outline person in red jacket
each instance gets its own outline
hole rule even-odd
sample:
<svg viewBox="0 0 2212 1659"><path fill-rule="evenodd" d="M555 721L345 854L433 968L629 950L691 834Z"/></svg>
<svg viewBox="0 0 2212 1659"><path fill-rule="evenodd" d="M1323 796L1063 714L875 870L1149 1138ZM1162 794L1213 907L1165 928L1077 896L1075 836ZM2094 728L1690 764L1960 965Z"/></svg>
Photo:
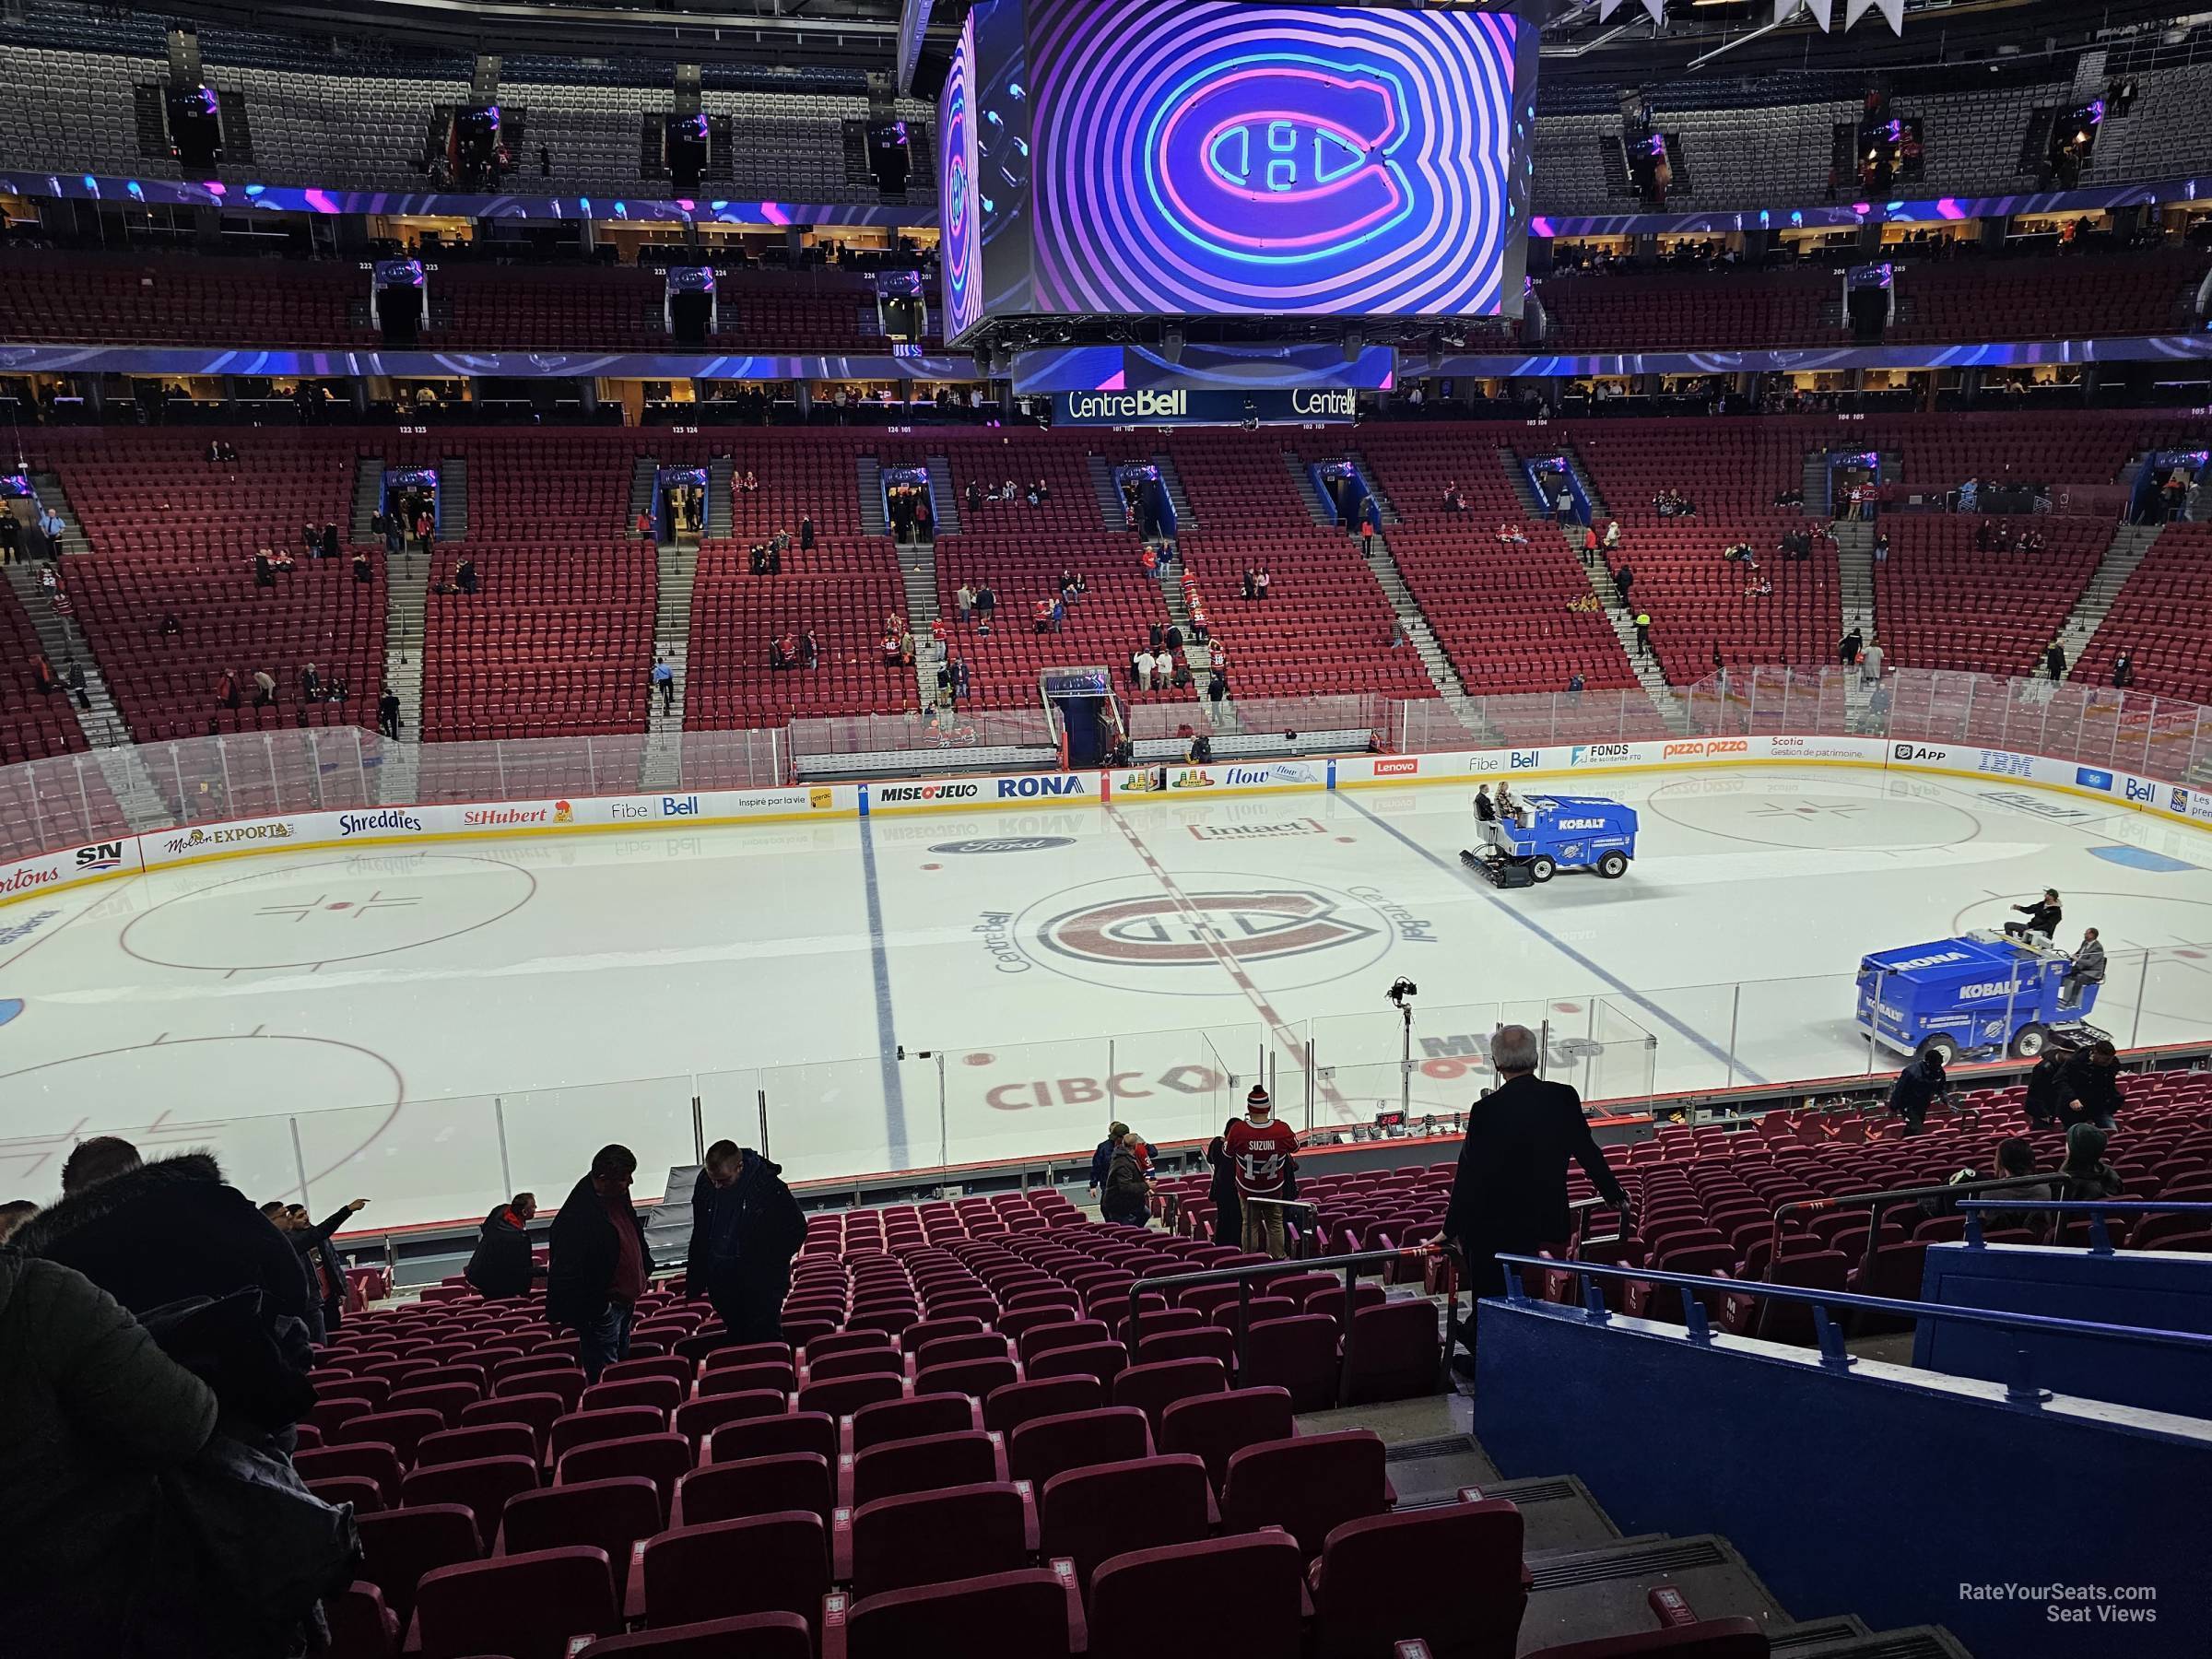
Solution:
<svg viewBox="0 0 2212 1659"><path fill-rule="evenodd" d="M1243 1211L1242 1248L1249 1252L1261 1252L1277 1260L1286 1254L1283 1216L1280 1202L1253 1203L1254 1199L1280 1200L1288 1196L1297 1143L1294 1130L1275 1119L1268 1090L1257 1085L1248 1093L1246 1116L1226 1126L1223 1149L1230 1163Z"/></svg>

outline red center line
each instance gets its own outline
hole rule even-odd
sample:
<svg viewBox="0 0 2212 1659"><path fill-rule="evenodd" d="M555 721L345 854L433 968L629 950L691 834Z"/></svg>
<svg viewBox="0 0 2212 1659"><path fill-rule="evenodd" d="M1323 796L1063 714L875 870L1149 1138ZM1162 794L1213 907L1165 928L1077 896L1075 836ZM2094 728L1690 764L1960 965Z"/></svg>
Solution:
<svg viewBox="0 0 2212 1659"><path fill-rule="evenodd" d="M1206 913L1190 900L1117 808L1109 802L1104 808L1109 818L1194 931L1197 937L1254 1007L1277 1041L1293 1053L1304 1057L1305 1042L1277 1011L1230 952ZM1335 1109L1347 1105L1332 1080L1315 1077L1316 1087L1327 1103Z"/></svg>

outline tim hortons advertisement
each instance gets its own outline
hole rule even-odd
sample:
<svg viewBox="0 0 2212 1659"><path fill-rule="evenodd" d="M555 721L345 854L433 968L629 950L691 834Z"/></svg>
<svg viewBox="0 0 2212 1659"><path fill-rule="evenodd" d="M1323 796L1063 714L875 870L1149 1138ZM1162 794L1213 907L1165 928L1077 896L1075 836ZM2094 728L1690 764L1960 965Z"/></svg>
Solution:
<svg viewBox="0 0 2212 1659"><path fill-rule="evenodd" d="M0 865L0 903L41 896L84 882L138 872L142 866L137 837L125 836L117 840L89 843Z"/></svg>

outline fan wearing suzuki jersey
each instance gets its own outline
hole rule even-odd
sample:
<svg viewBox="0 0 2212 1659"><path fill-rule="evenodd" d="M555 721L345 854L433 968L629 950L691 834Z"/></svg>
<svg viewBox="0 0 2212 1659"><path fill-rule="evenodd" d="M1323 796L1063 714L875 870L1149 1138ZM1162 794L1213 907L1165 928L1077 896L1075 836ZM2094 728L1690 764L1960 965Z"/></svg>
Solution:
<svg viewBox="0 0 2212 1659"><path fill-rule="evenodd" d="M1295 1167L1296 1134L1289 1126L1276 1120L1266 1088L1255 1085L1249 1093L1245 1118L1230 1123L1224 1133L1224 1147L1243 1206L1242 1248L1281 1260L1286 1253L1284 1222L1280 1202L1253 1203L1253 1199L1281 1200L1288 1197Z"/></svg>

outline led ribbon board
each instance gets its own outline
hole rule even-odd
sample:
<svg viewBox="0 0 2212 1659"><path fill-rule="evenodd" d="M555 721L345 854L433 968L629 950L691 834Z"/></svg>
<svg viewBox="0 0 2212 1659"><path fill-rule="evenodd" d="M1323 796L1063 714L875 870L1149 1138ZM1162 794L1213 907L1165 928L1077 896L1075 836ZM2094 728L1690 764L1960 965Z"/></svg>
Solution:
<svg viewBox="0 0 2212 1659"><path fill-rule="evenodd" d="M956 340L979 320L982 308L982 249L978 189L978 152L973 98L977 58L973 12L966 19L939 100L938 152L944 338Z"/></svg>
<svg viewBox="0 0 2212 1659"><path fill-rule="evenodd" d="M1045 312L1499 315L1519 295L1526 186L1526 111L1534 85L1516 87L1522 25L1509 14L1256 6L1209 0L1144 0L1106 9L1081 0L1035 0L1028 18L1035 168L1035 310Z"/></svg>

